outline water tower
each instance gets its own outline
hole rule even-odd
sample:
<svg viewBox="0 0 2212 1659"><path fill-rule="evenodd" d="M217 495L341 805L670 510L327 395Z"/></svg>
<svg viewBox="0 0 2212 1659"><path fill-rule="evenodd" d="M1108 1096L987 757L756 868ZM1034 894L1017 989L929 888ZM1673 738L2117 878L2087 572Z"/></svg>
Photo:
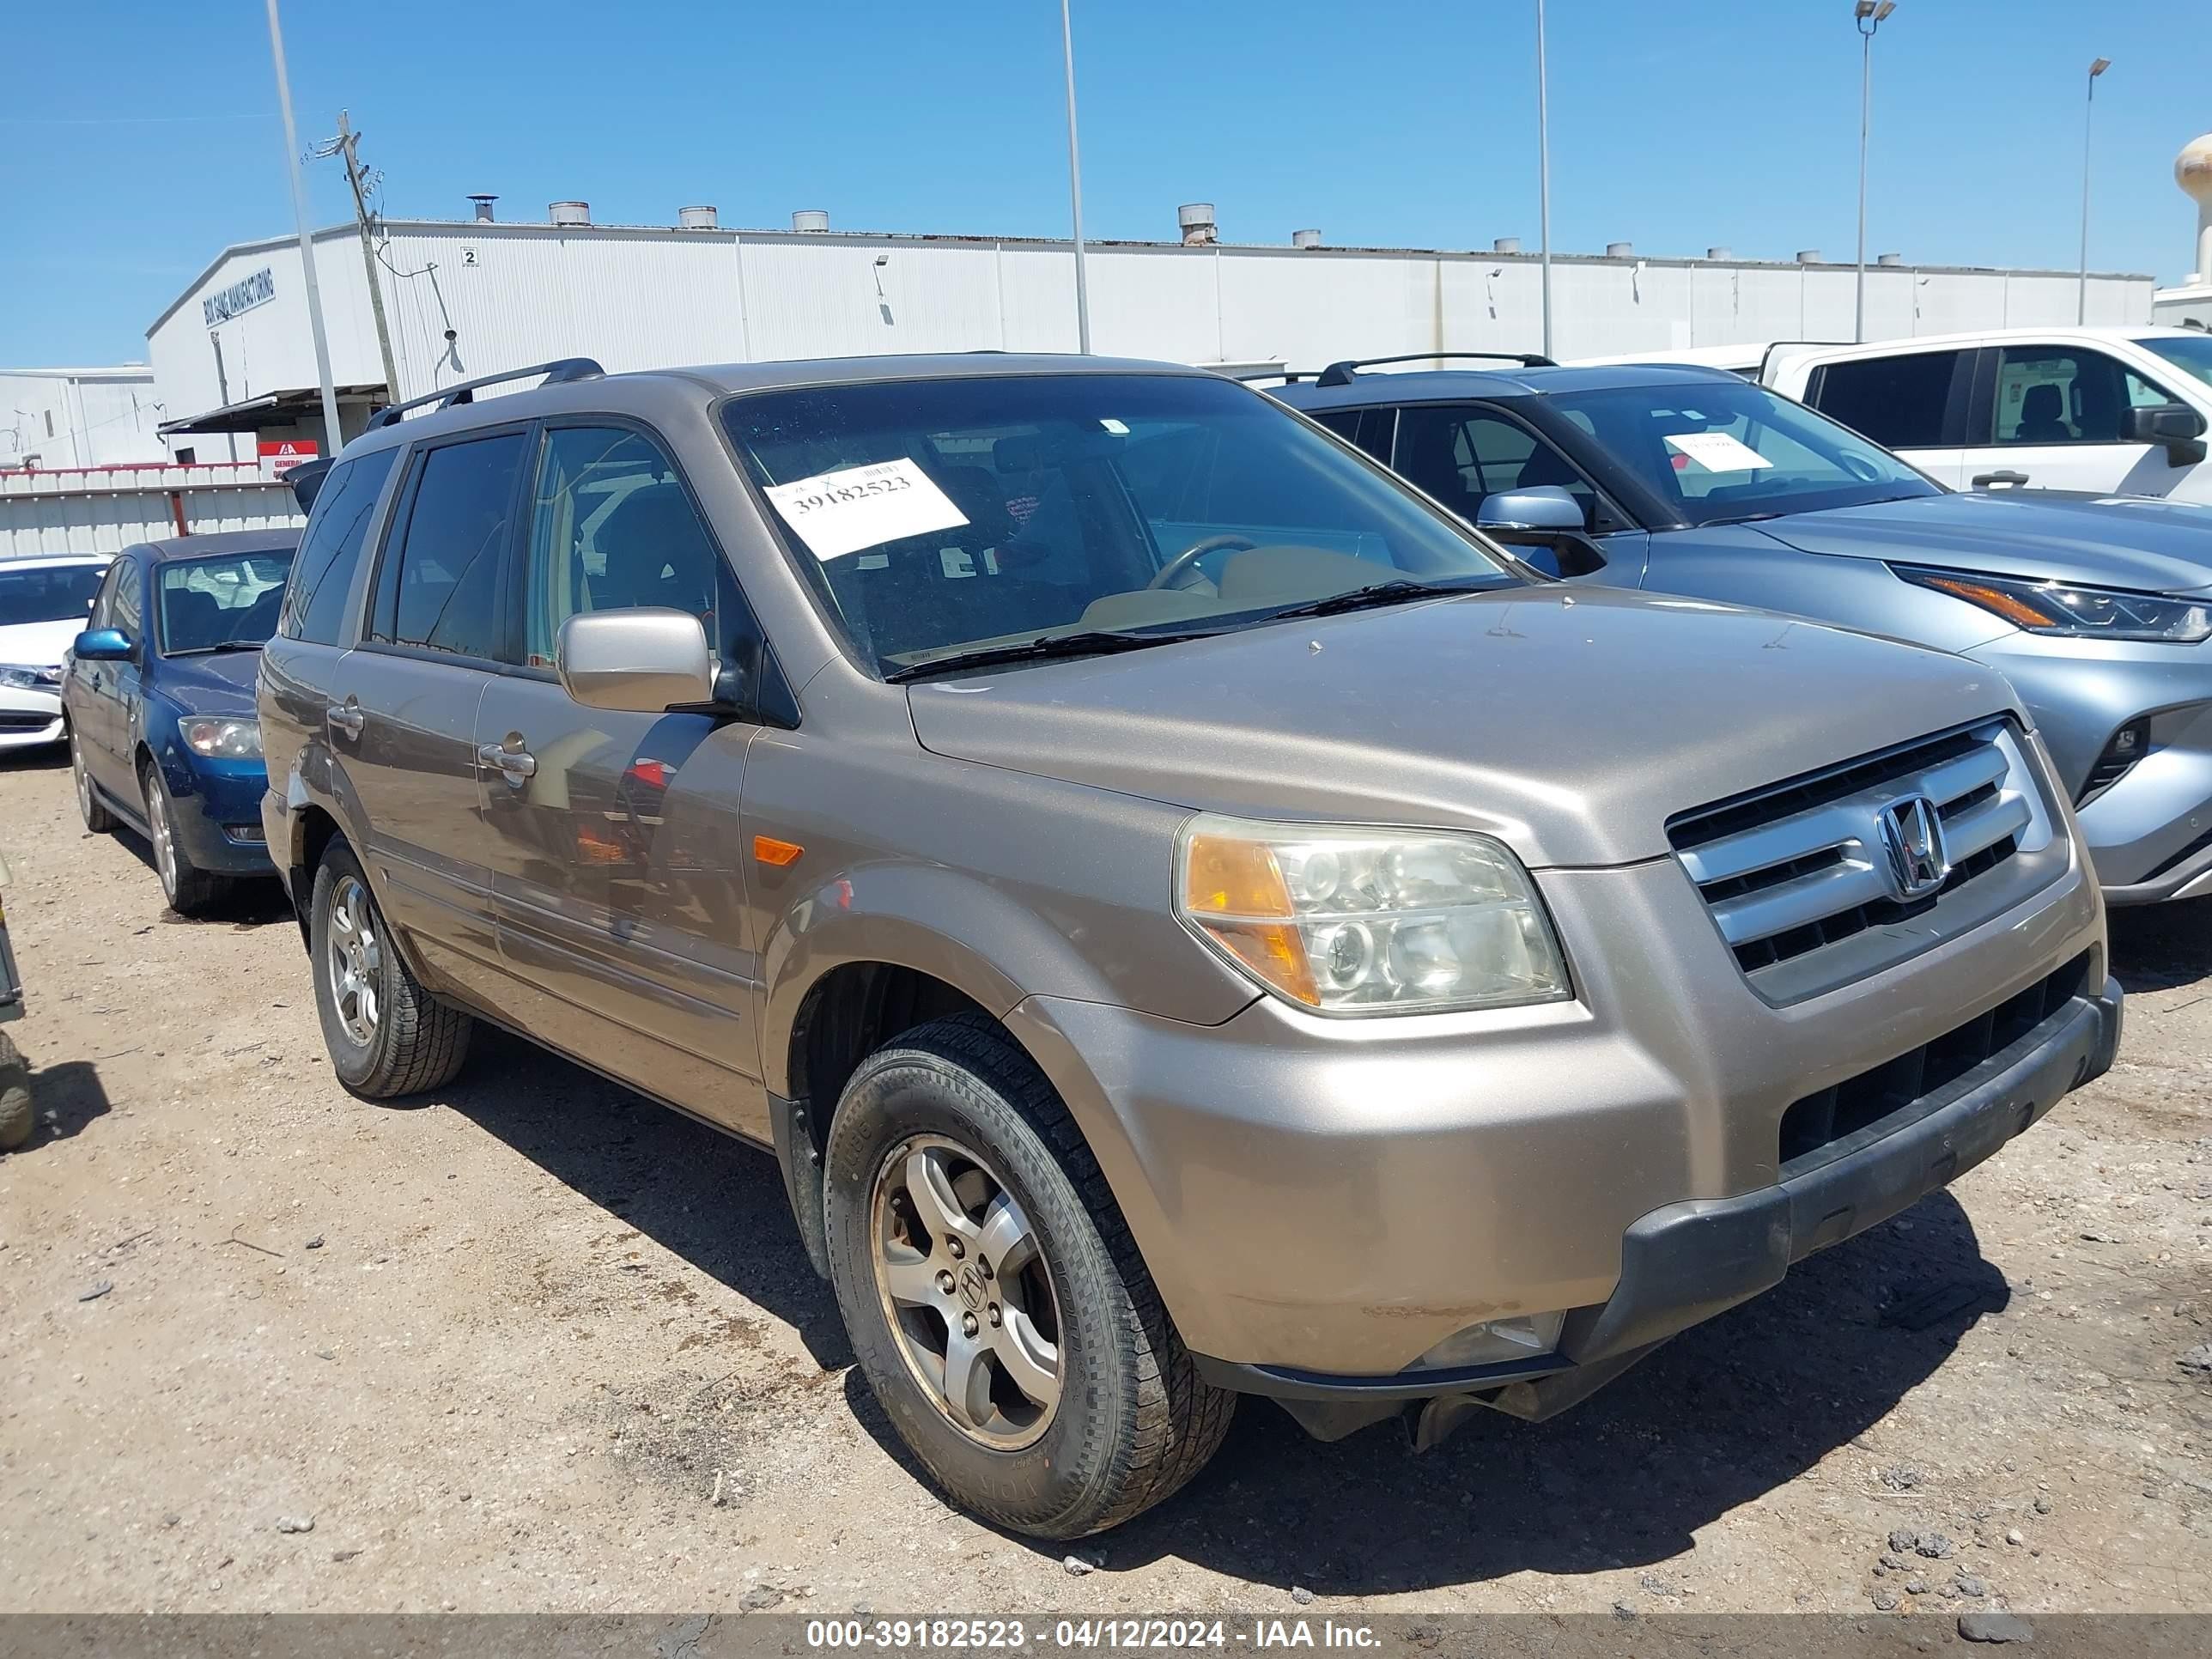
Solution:
<svg viewBox="0 0 2212 1659"><path fill-rule="evenodd" d="M2194 270L2187 281L2192 283L2212 283L2212 133L2207 133L2185 144L2175 161L2175 178L2180 188L2197 203L2198 214Z"/></svg>

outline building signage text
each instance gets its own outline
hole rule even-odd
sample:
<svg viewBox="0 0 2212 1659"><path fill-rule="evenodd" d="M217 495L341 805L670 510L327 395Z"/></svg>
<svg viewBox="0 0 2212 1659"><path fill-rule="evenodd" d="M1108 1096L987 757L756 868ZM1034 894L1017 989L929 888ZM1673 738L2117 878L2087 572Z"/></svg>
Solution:
<svg viewBox="0 0 2212 1659"><path fill-rule="evenodd" d="M202 300L205 325L211 328L274 298L274 286L271 268L265 267Z"/></svg>

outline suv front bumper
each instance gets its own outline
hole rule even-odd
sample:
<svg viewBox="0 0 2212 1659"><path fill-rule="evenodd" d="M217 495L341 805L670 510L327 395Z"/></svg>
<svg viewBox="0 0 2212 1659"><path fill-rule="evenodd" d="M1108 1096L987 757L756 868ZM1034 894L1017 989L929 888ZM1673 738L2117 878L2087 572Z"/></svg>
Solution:
<svg viewBox="0 0 2212 1659"><path fill-rule="evenodd" d="M1655 1342L1773 1285L1793 1261L1882 1220L1983 1158L2109 1063L2119 1029L2119 992L2106 980L2103 919L2094 880L2077 855L2057 882L1987 923L1840 989L1778 1008L1750 990L1680 868L1671 859L1616 869L1541 872L1539 879L1576 975L1577 1001L1461 1015L1330 1021L1263 998L1219 1026L1199 1027L1098 1004L1029 998L1006 1017L1082 1127L1184 1340L1218 1382L1296 1401L1355 1402L1369 1421L1407 1400L1494 1390L1548 1371L1554 1401L1618 1372ZM2039 1012L2014 1039L1855 1131L1784 1162L1782 1123L1795 1104L1953 1038L2029 996ZM1421 1356L1471 1324L1558 1310L1567 1316L1555 1353L1467 1371L1416 1368Z"/></svg>

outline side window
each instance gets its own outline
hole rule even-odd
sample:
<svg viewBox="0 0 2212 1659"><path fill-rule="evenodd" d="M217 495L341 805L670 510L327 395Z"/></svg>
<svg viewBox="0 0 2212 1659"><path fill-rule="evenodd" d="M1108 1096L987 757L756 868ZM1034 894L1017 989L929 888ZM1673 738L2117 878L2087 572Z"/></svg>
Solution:
<svg viewBox="0 0 2212 1659"><path fill-rule="evenodd" d="M124 573L129 567L128 560L118 558L110 564L98 589L88 614L87 629L106 629L113 625L114 599Z"/></svg>
<svg viewBox="0 0 2212 1659"><path fill-rule="evenodd" d="M769 659L757 621L666 453L653 439L630 428L561 427L546 432L533 486L525 586L521 663L536 667L554 666L561 625L575 614L635 607L670 607L699 616L719 659L740 670L757 702L770 718L796 720L796 709Z"/></svg>
<svg viewBox="0 0 2212 1659"><path fill-rule="evenodd" d="M1394 465L1401 474L1465 519L1475 520L1483 499L1499 492L1549 485L1565 488L1583 508L1586 526L1595 521L1595 495L1593 487L1563 454L1528 430L1497 415L1463 406L1410 406L1400 410Z"/></svg>
<svg viewBox="0 0 2212 1659"><path fill-rule="evenodd" d="M1994 402L1994 443L2013 445L2123 442L2127 410L2168 401L2166 395L2102 353L2086 349L2038 346L2008 346L2000 354Z"/></svg>
<svg viewBox="0 0 2212 1659"><path fill-rule="evenodd" d="M1312 419L1347 441L1357 443L1361 417L1364 411L1355 409L1308 411Z"/></svg>
<svg viewBox="0 0 2212 1659"><path fill-rule="evenodd" d="M503 647L505 633L501 613L501 573L517 479L526 453L526 434L509 433L433 447L417 465L404 525L388 542L378 582L374 639L479 658L495 658Z"/></svg>
<svg viewBox="0 0 2212 1659"><path fill-rule="evenodd" d="M1807 400L1822 413L1890 449L1923 448L1945 445L1946 414L1962 353L1955 351L1936 351L1834 362L1818 370Z"/></svg>
<svg viewBox="0 0 2212 1659"><path fill-rule="evenodd" d="M345 602L364 547L370 516L399 451L394 447L336 465L319 489L295 560L276 631L285 638L335 646L343 628Z"/></svg>
<svg viewBox="0 0 2212 1659"><path fill-rule="evenodd" d="M140 573L137 563L128 556L119 556L114 561L115 585L109 598L111 625L123 630L135 644L144 640Z"/></svg>

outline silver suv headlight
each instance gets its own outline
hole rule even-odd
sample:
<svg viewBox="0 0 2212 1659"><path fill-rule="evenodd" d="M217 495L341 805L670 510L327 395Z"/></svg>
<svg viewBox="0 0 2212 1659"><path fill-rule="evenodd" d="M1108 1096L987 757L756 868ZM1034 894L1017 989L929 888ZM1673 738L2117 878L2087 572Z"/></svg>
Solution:
<svg viewBox="0 0 2212 1659"><path fill-rule="evenodd" d="M179 720L179 732L187 747L196 754L207 757L246 759L260 757L263 753L256 720L187 715Z"/></svg>
<svg viewBox="0 0 2212 1659"><path fill-rule="evenodd" d="M2206 600L1892 563L1891 570L1906 581L1942 592L1988 611L2027 632L2077 637L2194 644L2212 637L2212 605Z"/></svg>
<svg viewBox="0 0 2212 1659"><path fill-rule="evenodd" d="M1270 992L1299 1006L1331 1014L1362 1015L1424 1012L1549 1001L1570 995L1562 954L1524 868L1504 845L1476 834L1257 822L1202 814L1186 824L1178 838L1176 913L1200 939Z"/></svg>

